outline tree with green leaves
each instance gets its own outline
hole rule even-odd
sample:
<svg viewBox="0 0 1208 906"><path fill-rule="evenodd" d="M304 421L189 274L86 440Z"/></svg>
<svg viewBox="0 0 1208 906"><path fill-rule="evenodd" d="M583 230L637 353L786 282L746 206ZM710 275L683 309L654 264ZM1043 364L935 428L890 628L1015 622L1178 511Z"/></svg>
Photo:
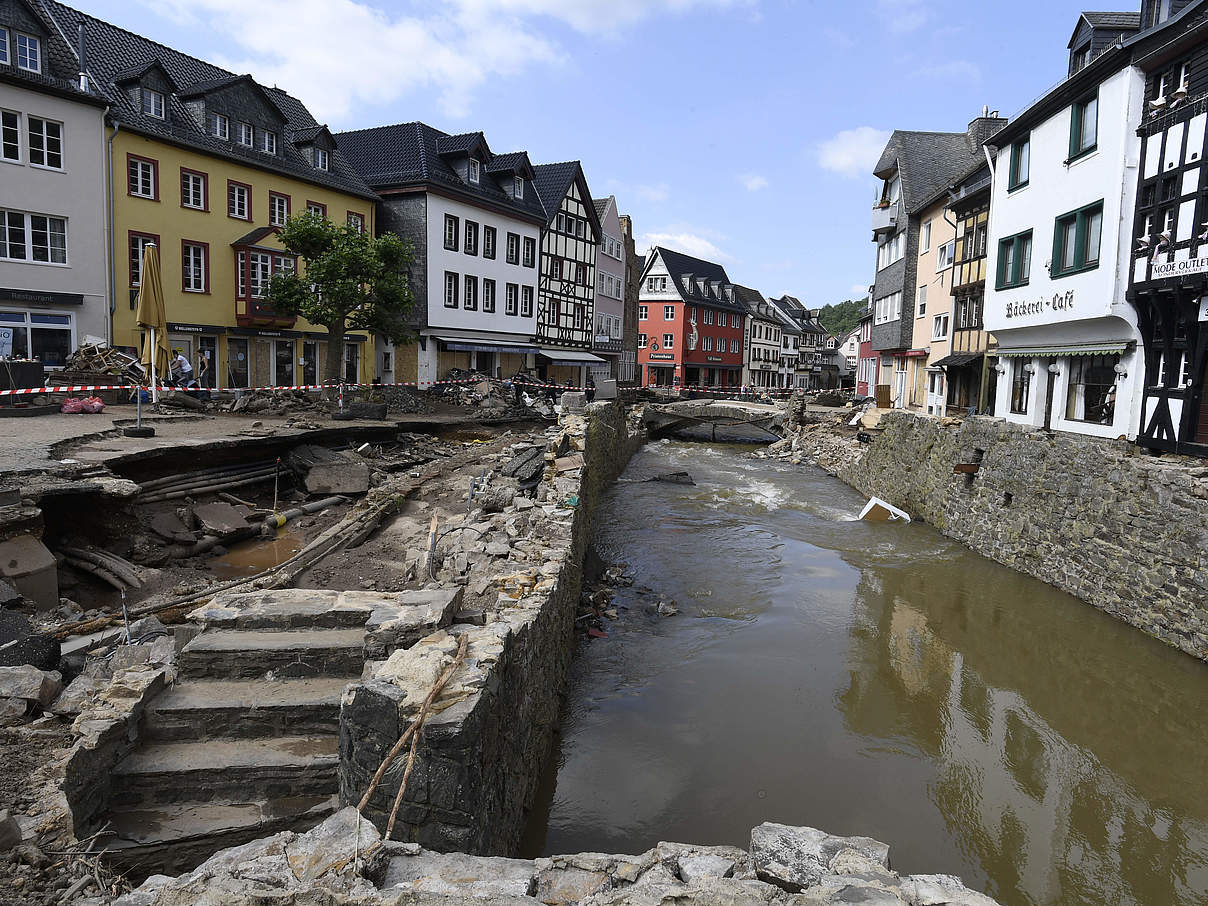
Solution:
<svg viewBox="0 0 1208 906"><path fill-rule="evenodd" d="M267 302L281 314L299 315L328 329L327 356L321 372L323 381L341 377L344 332L363 328L401 345L412 336L406 319L414 298L405 272L413 259L409 242L390 232L376 238L349 225L337 225L316 213L308 212L288 219L278 232L283 247L300 259L304 267L299 271L274 275L268 287Z"/></svg>
<svg viewBox="0 0 1208 906"><path fill-rule="evenodd" d="M858 325L863 310L867 307L868 299L867 297L855 300L846 300L840 303L824 305L821 309L819 315L819 320L825 328L837 337L843 337Z"/></svg>

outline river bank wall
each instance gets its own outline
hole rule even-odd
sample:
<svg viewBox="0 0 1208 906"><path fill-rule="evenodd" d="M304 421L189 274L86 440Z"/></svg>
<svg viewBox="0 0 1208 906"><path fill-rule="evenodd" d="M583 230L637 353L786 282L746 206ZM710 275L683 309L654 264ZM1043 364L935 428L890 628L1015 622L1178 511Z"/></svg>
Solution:
<svg viewBox="0 0 1208 906"><path fill-rule="evenodd" d="M499 580L495 613L482 626L460 625L433 634L378 666L371 677L345 691L340 718L340 803L357 805L387 752L420 711L425 696L455 656L461 635L469 636L465 660L435 702L399 808L394 836L437 850L484 854L511 854L519 842L552 741L575 640L574 621L582 584L582 566L598 501L646 438L639 425L631 425L619 403L596 403L579 415L565 415L546 449L547 473L535 505L545 511L541 540L524 550L531 565ZM405 774L406 752L387 773L363 812L383 830Z"/></svg>
<svg viewBox="0 0 1208 906"><path fill-rule="evenodd" d="M1047 582L1193 656L1208 661L1208 468L1198 459L1150 456L1128 443L1032 429L985 417L968 418L956 426L910 412L892 411L880 420L881 433L867 445L833 424L804 425L792 439L793 455L814 463L869 496L879 496L989 558ZM956 473L958 464L975 471Z"/></svg>

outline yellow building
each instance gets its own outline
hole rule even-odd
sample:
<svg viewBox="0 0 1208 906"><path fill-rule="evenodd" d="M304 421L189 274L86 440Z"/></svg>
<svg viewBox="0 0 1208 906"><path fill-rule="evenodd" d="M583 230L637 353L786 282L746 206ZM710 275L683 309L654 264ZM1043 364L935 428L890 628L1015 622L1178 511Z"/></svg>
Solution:
<svg viewBox="0 0 1208 906"><path fill-rule="evenodd" d="M317 383L326 360L327 329L275 312L261 300L271 274L297 267L295 259L284 252L275 229L289 217L313 208L334 221L373 231L376 196L341 156L328 129L316 123L301 102L278 89L266 87L64 7L56 7L65 18L78 17L60 24L72 35L83 21L92 76L112 101L108 139L114 346L138 347L142 339L134 316L143 249L151 241L159 246L171 346L181 350L204 385L214 387L282 386ZM345 334L343 380L368 383L374 375L373 341L362 331Z"/></svg>
<svg viewBox="0 0 1208 906"><path fill-rule="evenodd" d="M906 407L938 415L943 415L946 388L944 371L935 364L947 357L951 349L952 313L951 283L955 244L955 227L945 214L949 196L945 192L920 213L919 257L914 298L914 316Z"/></svg>

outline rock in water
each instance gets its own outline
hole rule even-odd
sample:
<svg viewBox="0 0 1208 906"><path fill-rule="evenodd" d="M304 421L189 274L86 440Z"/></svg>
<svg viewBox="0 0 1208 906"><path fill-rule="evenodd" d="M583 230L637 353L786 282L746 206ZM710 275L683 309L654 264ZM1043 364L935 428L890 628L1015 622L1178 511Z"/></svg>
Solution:
<svg viewBox="0 0 1208 906"><path fill-rule="evenodd" d="M644 480L650 482L660 482L695 486L695 482L689 473L685 471L676 471L678 472L663 473Z"/></svg>
<svg viewBox="0 0 1208 906"><path fill-rule="evenodd" d="M829 861L842 849L852 849L866 856L886 868L889 866L887 845L867 837L838 837L810 827L797 827L765 822L752 830L750 852L757 877L761 880L775 885L791 893L798 893L821 882L823 876L829 873Z"/></svg>

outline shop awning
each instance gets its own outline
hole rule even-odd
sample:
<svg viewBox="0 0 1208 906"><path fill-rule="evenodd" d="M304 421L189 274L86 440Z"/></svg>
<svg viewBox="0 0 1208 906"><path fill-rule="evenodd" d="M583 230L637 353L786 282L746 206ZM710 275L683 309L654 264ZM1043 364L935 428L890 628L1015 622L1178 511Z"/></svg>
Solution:
<svg viewBox="0 0 1208 906"><path fill-rule="evenodd" d="M606 362L606 360L592 353L563 350L543 350L539 353L553 365L579 366L589 364Z"/></svg>
<svg viewBox="0 0 1208 906"><path fill-rule="evenodd" d="M951 354L931 364L931 367L960 367L972 364L983 358L984 353L979 352L977 353L959 353Z"/></svg>
<svg viewBox="0 0 1208 906"><path fill-rule="evenodd" d="M437 336L436 339L443 343L448 350L457 351L493 352L523 354L535 354L540 351L538 347L521 345L504 341L496 341L481 339L473 339Z"/></svg>
<svg viewBox="0 0 1208 906"><path fill-rule="evenodd" d="M1114 342L1079 344L1022 346L1011 348L999 348L996 353L1000 358L1011 357L1058 357L1107 355L1124 353L1130 345L1127 341Z"/></svg>

